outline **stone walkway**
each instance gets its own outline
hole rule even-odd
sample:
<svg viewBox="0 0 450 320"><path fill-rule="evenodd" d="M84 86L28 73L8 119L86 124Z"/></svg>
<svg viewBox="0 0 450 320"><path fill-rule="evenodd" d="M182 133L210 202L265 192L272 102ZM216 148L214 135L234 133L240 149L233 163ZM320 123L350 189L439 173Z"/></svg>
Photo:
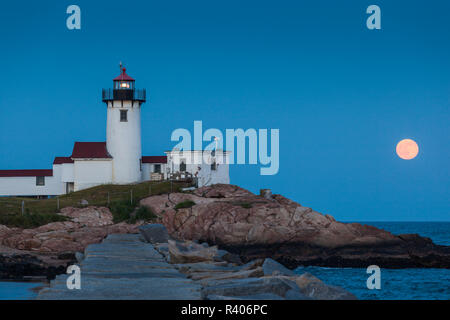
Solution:
<svg viewBox="0 0 450 320"><path fill-rule="evenodd" d="M170 299L178 300L183 299L196 300L201 298L201 285L192 281L165 260L161 254L157 252L151 244L139 241L140 234L111 234L102 243L90 245L85 249L85 258L79 265L81 269L81 290L69 290L66 285L67 275L59 275L51 283L49 288L42 289L39 293L37 299L48 299L52 300L63 299L97 299L102 300L121 299L147 300Z"/></svg>

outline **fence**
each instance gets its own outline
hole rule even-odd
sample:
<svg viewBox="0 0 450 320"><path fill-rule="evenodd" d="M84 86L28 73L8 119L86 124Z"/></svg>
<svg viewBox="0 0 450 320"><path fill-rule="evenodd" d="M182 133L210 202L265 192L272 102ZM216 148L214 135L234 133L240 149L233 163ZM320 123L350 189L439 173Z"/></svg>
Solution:
<svg viewBox="0 0 450 320"><path fill-rule="evenodd" d="M68 194L45 199L15 198L0 198L0 214L9 214L14 213L18 214L49 213L54 213L65 207L103 206L109 207L115 203L120 203L132 205L137 205L138 201L148 196L178 191L181 187L191 186L192 182L172 180L156 182L151 181L134 185L104 185Z"/></svg>

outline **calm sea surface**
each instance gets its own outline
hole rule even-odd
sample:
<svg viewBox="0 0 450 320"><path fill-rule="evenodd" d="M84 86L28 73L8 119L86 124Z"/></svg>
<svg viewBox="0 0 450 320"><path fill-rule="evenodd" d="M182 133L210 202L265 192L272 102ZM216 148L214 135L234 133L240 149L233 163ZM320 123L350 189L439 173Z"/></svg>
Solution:
<svg viewBox="0 0 450 320"><path fill-rule="evenodd" d="M297 273L309 272L329 284L342 287L353 293L360 299L431 299L450 300L450 270L438 269L409 269L397 270L381 269L381 290L368 290L366 286L367 275L365 269L349 268L340 269L334 268L308 267L301 267L296 269ZM431 238L436 244L450 245L450 222L361 222L381 228L396 234L409 233L416 233ZM41 285L40 283L0 282L0 300L11 299L32 299L37 295L31 289Z"/></svg>
<svg viewBox="0 0 450 320"><path fill-rule="evenodd" d="M340 269L336 268L306 267L299 267L295 271L300 274L305 272L309 272L328 284L339 286L346 289L354 294L360 299L417 299L450 300L450 270L444 269L381 269L381 290L369 290L366 286L366 281L369 275L367 274L365 269L349 268ZM431 238L437 244L446 245L450 245L450 222L359 222L370 225L389 231L394 234L417 233L423 236Z"/></svg>
<svg viewBox="0 0 450 320"><path fill-rule="evenodd" d="M0 282L0 300L22 300L33 299L37 294L31 289L38 287L42 285L41 283L31 282Z"/></svg>

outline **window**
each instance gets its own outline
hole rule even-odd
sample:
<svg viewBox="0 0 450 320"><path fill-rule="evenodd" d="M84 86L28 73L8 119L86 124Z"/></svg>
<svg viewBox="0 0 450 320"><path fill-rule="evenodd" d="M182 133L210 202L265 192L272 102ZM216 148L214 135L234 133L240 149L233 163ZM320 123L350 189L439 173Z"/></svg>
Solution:
<svg viewBox="0 0 450 320"><path fill-rule="evenodd" d="M211 170L213 171L217 170L217 165L215 161L211 163Z"/></svg>
<svg viewBox="0 0 450 320"><path fill-rule="evenodd" d="M39 176L37 177L36 178L36 186L44 186L45 184L45 177L43 176Z"/></svg>
<svg viewBox="0 0 450 320"><path fill-rule="evenodd" d="M186 170L186 164L184 158L182 161L181 159L180 168L180 172L185 172Z"/></svg>
<svg viewBox="0 0 450 320"><path fill-rule="evenodd" d="M129 110L120 110L120 121L123 122L127 122L127 111Z"/></svg>
<svg viewBox="0 0 450 320"><path fill-rule="evenodd" d="M117 90L124 90L133 89L133 82L131 81L114 81L114 89Z"/></svg>
<svg viewBox="0 0 450 320"><path fill-rule="evenodd" d="M130 87L130 86L129 82L121 82L120 84L120 88L127 89L131 88Z"/></svg>
<svg viewBox="0 0 450 320"><path fill-rule="evenodd" d="M159 164L155 164L154 167L154 172L157 173L161 173L161 165Z"/></svg>

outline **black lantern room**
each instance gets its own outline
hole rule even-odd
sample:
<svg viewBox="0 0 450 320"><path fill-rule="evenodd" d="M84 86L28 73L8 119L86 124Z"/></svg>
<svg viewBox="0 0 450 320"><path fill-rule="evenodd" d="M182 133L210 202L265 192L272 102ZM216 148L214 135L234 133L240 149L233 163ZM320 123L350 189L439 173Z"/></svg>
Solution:
<svg viewBox="0 0 450 320"><path fill-rule="evenodd" d="M121 74L113 79L113 89L103 89L102 96L102 100L105 102L117 100L129 100L133 101L146 102L146 93L145 89L135 89L135 81L133 78L126 74L126 69L121 67Z"/></svg>

